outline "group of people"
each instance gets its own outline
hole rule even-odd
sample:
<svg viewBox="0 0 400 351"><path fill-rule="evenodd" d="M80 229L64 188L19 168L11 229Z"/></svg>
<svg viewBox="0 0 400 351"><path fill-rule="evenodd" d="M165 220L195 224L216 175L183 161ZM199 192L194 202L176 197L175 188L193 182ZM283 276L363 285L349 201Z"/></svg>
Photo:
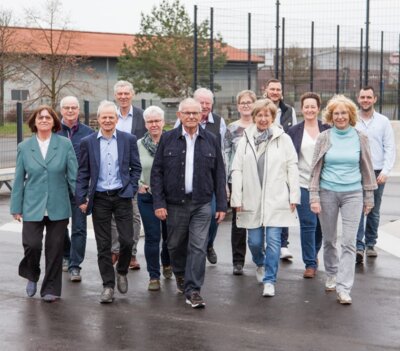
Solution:
<svg viewBox="0 0 400 351"><path fill-rule="evenodd" d="M11 201L11 213L17 221L23 219L24 257L20 264L19 274L27 280L27 296L35 296L40 273L40 262L44 227L46 231L45 247L46 271L40 293L44 301L53 302L60 298L63 261L72 281L81 282L81 268L86 246L86 215L92 214L98 254L98 264L103 283L100 303L112 303L116 286L121 295L128 292L128 269L141 269L135 255L142 221L145 235L144 251L149 278L148 291L159 291L161 272L167 280L174 275L178 292L184 294L187 303L196 308L206 306L201 294L205 273L206 259L214 265L217 261L214 243L219 223L224 220L228 203L232 209L231 239L233 274L242 276L246 252L246 239L254 262L257 281L263 284L263 296L274 297L280 259L289 259L293 257L288 248L289 227L299 225L305 278L315 278L319 264L318 253L322 246L326 274L325 291L337 291L337 299L342 304L352 304L350 293L354 281L355 263L363 263L365 247L367 257L377 257L375 248L383 188L395 160L394 136L389 120L374 110L376 96L373 87L362 87L358 97L360 112L350 98L337 94L329 100L324 111L324 123L318 119L322 101L318 94L311 92L301 95L300 106L304 120L298 124L294 109L283 102L281 82L273 78L266 84L264 97L259 100L252 90L241 91L237 96L238 120L226 125L224 119L212 111L214 96L210 90L202 88L195 91L193 98L184 99L179 105L174 129L164 132L164 111L156 106L150 106L144 111L132 105L134 90L129 82L119 80L114 87L116 105L109 101L100 102L97 113L98 133L79 122L79 101L73 96L64 97L60 102L61 121L50 107L42 106L35 110L27 122L34 136L18 145L16 172ZM342 219L341 254L337 249L337 226L339 211ZM72 215L71 240L67 226Z"/></svg>

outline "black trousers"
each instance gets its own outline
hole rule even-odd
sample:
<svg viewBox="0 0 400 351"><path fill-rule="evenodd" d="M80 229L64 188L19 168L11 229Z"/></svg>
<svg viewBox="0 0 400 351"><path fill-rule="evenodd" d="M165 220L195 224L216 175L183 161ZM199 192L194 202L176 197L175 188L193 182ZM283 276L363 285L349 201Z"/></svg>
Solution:
<svg viewBox="0 0 400 351"><path fill-rule="evenodd" d="M46 228L45 245L45 273L40 292L42 297L47 294L52 294L57 296L61 296L62 282L62 265L64 241L65 231L68 224L68 219L52 221L46 215L41 222L23 221L22 237L24 252L24 257L20 263L19 268L19 275L31 281L38 282L40 275L40 262L43 243L43 236L44 228Z"/></svg>
<svg viewBox="0 0 400 351"><path fill-rule="evenodd" d="M94 198L92 216L93 224L94 228L98 254L98 264L104 287L115 288L115 274L111 256L111 220L113 214L114 216L118 232L118 238L120 245L119 257L116 269L118 273L125 275L128 271L133 243L133 217L132 198L120 198L116 192L96 192Z"/></svg>

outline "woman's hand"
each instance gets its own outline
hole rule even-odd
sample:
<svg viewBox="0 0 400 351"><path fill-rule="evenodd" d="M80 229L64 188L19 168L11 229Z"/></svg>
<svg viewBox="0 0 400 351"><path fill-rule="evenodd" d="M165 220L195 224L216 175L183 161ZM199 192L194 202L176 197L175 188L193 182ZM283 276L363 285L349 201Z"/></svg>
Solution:
<svg viewBox="0 0 400 351"><path fill-rule="evenodd" d="M290 204L290 209L292 213L295 211L297 204Z"/></svg>
<svg viewBox="0 0 400 351"><path fill-rule="evenodd" d="M236 209L236 212L242 212L242 207L241 206L239 207L234 208Z"/></svg>
<svg viewBox="0 0 400 351"><path fill-rule="evenodd" d="M19 222L21 222L22 218L22 214L13 214L13 218Z"/></svg>
<svg viewBox="0 0 400 351"><path fill-rule="evenodd" d="M316 203L312 203L310 206L311 211L315 214L320 214L321 210L321 206L319 202L314 202Z"/></svg>
<svg viewBox="0 0 400 351"><path fill-rule="evenodd" d="M140 185L138 191L138 193L143 194L147 192L149 188L149 186L144 184L142 185Z"/></svg>
<svg viewBox="0 0 400 351"><path fill-rule="evenodd" d="M365 216L369 214L373 207L368 205L364 205L363 211Z"/></svg>

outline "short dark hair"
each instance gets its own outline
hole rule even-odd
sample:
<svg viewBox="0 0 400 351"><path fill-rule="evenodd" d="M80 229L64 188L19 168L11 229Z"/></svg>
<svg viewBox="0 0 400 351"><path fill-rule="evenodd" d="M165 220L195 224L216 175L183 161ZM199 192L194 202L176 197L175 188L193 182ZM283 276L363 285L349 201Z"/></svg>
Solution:
<svg viewBox="0 0 400 351"><path fill-rule="evenodd" d="M365 86L363 86L360 90L360 91L362 90L366 91L367 90L372 90L374 96L376 96L375 92L375 88L374 90L373 86L367 85Z"/></svg>
<svg viewBox="0 0 400 351"><path fill-rule="evenodd" d="M307 92L303 94L300 99L301 105L301 109L303 106L304 100L307 99L312 99L316 100L316 102L319 109L321 106L321 98L319 94L312 92Z"/></svg>
<svg viewBox="0 0 400 351"><path fill-rule="evenodd" d="M280 80L275 78L270 78L272 79L269 79L266 83L265 87L268 87L270 83L280 83L281 85L281 81Z"/></svg>
<svg viewBox="0 0 400 351"><path fill-rule="evenodd" d="M44 110L45 110L49 113L53 120L54 124L52 128L52 132L57 132L61 130L61 123L56 113L50 106L46 105L41 105L41 106L34 110L28 119L27 123L32 133L37 133L37 128L35 124L36 119L39 114Z"/></svg>

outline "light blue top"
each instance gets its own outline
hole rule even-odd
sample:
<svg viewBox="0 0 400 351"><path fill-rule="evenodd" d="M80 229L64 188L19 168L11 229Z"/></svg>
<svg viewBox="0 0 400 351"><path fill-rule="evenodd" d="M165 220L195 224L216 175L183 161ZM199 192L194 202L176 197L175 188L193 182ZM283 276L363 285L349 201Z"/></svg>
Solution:
<svg viewBox="0 0 400 351"><path fill-rule="evenodd" d="M118 155L118 151L117 138L116 131L114 131L112 138L108 139L103 136L100 129L97 136L100 141L100 162L98 182L97 181L96 191L104 191L122 188L122 184L119 170Z"/></svg>
<svg viewBox="0 0 400 351"><path fill-rule="evenodd" d="M131 133L132 129L133 113L133 108L134 107L130 106L130 109L126 117L124 118L121 113L119 108L118 111L118 120L116 128L117 129L124 132Z"/></svg>
<svg viewBox="0 0 400 351"><path fill-rule="evenodd" d="M330 133L331 137L331 146L325 155L323 168L321 174L320 188L337 192L344 192L362 190L360 166L360 155L361 151L359 138L357 133L353 127L350 127L345 130L340 130L333 126Z"/></svg>

